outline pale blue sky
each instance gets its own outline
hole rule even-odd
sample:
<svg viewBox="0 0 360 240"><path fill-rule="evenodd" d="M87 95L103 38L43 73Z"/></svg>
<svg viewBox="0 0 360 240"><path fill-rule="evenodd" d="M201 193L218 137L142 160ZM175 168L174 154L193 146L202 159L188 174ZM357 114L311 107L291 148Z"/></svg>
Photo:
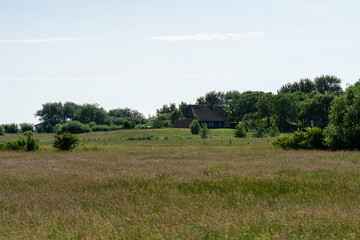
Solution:
<svg viewBox="0 0 360 240"><path fill-rule="evenodd" d="M305 78L313 78L322 74L333 74L342 79L344 87L357 81L360 77L358 60L360 36L359 26L360 18L360 2L347 0L330 1L310 0L294 1L276 0L270 1L212 0L20 0L0 0L0 123L21 122L38 122L34 117L35 111L41 108L43 103L58 101L72 101L78 103L98 103L107 110L119 107L130 107L138 110L146 115L155 113L156 109L167 103L195 102L196 98L212 90L222 91L233 90L258 90L275 92L283 84Z"/></svg>

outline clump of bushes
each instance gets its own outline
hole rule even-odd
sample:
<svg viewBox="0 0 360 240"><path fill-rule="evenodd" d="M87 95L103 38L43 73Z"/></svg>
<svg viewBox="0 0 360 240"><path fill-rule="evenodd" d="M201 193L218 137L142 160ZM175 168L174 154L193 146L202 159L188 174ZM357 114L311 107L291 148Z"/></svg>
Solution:
<svg viewBox="0 0 360 240"><path fill-rule="evenodd" d="M91 128L89 126L78 121L71 121L59 126L61 125L56 126L56 133L59 134L67 132L69 133L76 134L82 133L91 132Z"/></svg>
<svg viewBox="0 0 360 240"><path fill-rule="evenodd" d="M281 136L279 137L274 141L272 143L273 146L280 147L284 149L326 149L324 131L321 129L317 127L314 127L310 128L306 128L306 131L302 131L296 132L293 135L289 136Z"/></svg>
<svg viewBox="0 0 360 240"><path fill-rule="evenodd" d="M55 140L53 146L55 148L58 150L65 151L69 151L76 148L77 147L79 143L79 139L74 135L70 133L67 132L62 134L57 134L54 136Z"/></svg>
<svg viewBox="0 0 360 240"><path fill-rule="evenodd" d="M106 125L95 125L91 127L91 130L95 132L100 131L110 131L110 127Z"/></svg>
<svg viewBox="0 0 360 240"><path fill-rule="evenodd" d="M4 124L3 126L5 130L6 133L18 133L19 131L18 125L14 123L10 123L12 124Z"/></svg>
<svg viewBox="0 0 360 240"><path fill-rule="evenodd" d="M21 137L15 140L4 142L0 143L0 150L4 150L21 151L34 151L39 149L38 139L37 141L33 136L33 135L32 131L25 132L26 138Z"/></svg>
<svg viewBox="0 0 360 240"><path fill-rule="evenodd" d="M201 127L198 121L197 120L193 120L190 125L190 130L192 134L199 134L201 129Z"/></svg>
<svg viewBox="0 0 360 240"><path fill-rule="evenodd" d="M33 132L34 130L34 125L30 123L21 123L20 126L21 132L26 133L24 132L31 131Z"/></svg>

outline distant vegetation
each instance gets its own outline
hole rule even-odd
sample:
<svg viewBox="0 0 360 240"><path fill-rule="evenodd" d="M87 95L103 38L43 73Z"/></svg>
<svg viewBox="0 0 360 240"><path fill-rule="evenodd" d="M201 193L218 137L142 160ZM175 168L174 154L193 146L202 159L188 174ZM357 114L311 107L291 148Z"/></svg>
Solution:
<svg viewBox="0 0 360 240"><path fill-rule="evenodd" d="M360 147L360 117L358 99L359 91L359 82L349 87L344 91L341 87L341 80L335 76L323 75L313 79L304 79L281 86L276 94L259 91L246 91L241 93L237 91L220 92L212 91L197 99L197 104L209 104L222 106L226 112L228 118L236 124L240 123L234 133L236 137L254 136L259 138L269 136L273 137L278 136L280 132L287 132L304 131L309 127L314 126L324 129L324 140L326 148L335 149L354 149ZM33 131L41 133L83 133L93 131L109 131L122 129L167 128L172 127L172 122L175 116L183 116L182 111L188 104L182 101L178 106L174 103L165 104L156 111L156 115L145 118L143 114L135 110L127 108L118 108L107 111L97 104L87 104L81 105L71 102L44 103L42 108L34 114L42 122L35 126L29 123L15 124L7 124L0 126L0 134Z"/></svg>

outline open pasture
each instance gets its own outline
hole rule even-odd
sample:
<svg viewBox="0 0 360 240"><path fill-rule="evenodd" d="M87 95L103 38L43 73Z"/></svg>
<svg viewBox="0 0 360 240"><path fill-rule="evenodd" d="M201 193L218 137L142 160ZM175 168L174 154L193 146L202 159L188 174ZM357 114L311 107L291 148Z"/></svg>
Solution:
<svg viewBox="0 0 360 240"><path fill-rule="evenodd" d="M272 147L270 138L258 138L234 139L231 130L211 130L210 139L203 140L184 129L163 129L159 130L126 130L80 134L81 143L77 150L70 152L59 152L52 149L53 134L35 134L35 138L40 139L40 152L0 152L0 235L2 239L187 239L355 239L360 238L360 154L355 151L286 151ZM0 137L0 141L16 138L20 135L8 135Z"/></svg>

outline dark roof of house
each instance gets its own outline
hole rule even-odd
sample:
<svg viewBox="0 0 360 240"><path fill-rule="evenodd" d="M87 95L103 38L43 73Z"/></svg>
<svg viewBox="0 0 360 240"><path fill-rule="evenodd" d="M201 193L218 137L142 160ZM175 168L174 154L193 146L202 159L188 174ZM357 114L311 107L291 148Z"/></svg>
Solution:
<svg viewBox="0 0 360 240"><path fill-rule="evenodd" d="M197 119L199 121L205 121L203 122L210 121L217 121L226 122L231 121L224 115L226 114L222 107L218 106L208 105L187 105L183 111L183 113L184 117Z"/></svg>

